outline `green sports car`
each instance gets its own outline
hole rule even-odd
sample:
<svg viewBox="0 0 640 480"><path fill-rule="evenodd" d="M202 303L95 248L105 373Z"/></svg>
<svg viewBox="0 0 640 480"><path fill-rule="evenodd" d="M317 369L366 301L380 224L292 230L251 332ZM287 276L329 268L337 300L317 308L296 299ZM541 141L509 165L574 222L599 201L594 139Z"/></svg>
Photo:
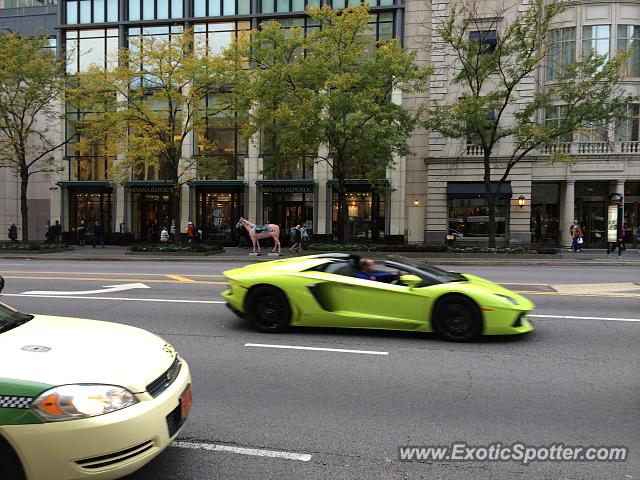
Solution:
<svg viewBox="0 0 640 480"><path fill-rule="evenodd" d="M504 335L525 333L534 329L526 315L535 307L531 301L497 284L473 275L450 272L405 258L394 257L381 261L373 275L362 275L362 259L355 255L337 253L312 255L253 264L223 272L229 282L229 288L222 293L230 309L240 316L245 317L261 332L279 332L290 326L338 327L435 332L443 338L452 341L471 341L482 335Z"/></svg>

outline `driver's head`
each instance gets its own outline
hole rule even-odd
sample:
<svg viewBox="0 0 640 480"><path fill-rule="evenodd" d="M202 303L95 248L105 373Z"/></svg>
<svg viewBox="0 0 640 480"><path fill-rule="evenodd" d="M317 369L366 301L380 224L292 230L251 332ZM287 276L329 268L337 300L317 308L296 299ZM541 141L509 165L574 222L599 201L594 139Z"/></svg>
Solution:
<svg viewBox="0 0 640 480"><path fill-rule="evenodd" d="M372 272L375 266L375 262L370 258L362 258L360 262L361 270L367 273L368 273Z"/></svg>

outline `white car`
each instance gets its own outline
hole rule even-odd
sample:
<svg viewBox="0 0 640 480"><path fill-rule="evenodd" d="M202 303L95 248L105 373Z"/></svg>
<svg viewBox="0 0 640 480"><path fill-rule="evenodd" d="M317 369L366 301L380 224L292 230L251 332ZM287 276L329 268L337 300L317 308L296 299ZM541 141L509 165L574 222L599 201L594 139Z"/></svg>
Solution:
<svg viewBox="0 0 640 480"><path fill-rule="evenodd" d="M21 480L114 479L130 474L150 461L167 447L182 429L192 403L191 377L188 365L165 340L142 329L113 323L64 317L22 314L0 302L0 480ZM4 282L0 276L0 291Z"/></svg>

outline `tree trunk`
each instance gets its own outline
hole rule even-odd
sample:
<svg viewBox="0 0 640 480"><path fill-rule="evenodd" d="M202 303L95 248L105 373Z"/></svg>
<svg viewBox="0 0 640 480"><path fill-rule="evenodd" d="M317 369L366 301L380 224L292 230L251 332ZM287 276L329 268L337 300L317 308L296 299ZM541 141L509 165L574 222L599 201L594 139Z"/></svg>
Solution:
<svg viewBox="0 0 640 480"><path fill-rule="evenodd" d="M174 188L174 192L171 204L171 217L170 221L175 221L175 236L174 240L176 245L182 245L181 232L181 221L180 217L181 205L181 186L177 183Z"/></svg>
<svg viewBox="0 0 640 480"><path fill-rule="evenodd" d="M347 209L346 192L345 186L344 179L338 179L338 220L337 224L338 234L338 243L346 243L347 239L347 233L346 229L347 225L346 218Z"/></svg>
<svg viewBox="0 0 640 480"><path fill-rule="evenodd" d="M22 220L22 241L25 245L29 243L29 235L28 212L27 194L29 177L28 170L21 168L20 175L21 184L20 195L21 218Z"/></svg>
<svg viewBox="0 0 640 480"><path fill-rule="evenodd" d="M488 248L496 248L496 223L495 212L496 198L491 190L491 174L490 151L484 150L484 173L485 195L488 206L489 225Z"/></svg>

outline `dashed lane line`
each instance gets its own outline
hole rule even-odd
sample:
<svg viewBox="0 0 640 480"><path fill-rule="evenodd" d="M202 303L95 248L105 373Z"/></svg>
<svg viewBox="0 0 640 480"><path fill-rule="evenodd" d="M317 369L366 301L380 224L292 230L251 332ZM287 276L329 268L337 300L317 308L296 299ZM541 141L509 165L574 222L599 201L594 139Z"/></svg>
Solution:
<svg viewBox="0 0 640 480"><path fill-rule="evenodd" d="M248 347L266 348L283 349L302 350L315 351L322 351L326 352L347 353L362 354L373 355L380 355L385 356L389 354L389 352L379 351L354 350L348 349L324 348L318 347L296 346L289 345L267 344L261 344L247 343L243 346Z"/></svg>
<svg viewBox="0 0 640 480"><path fill-rule="evenodd" d="M200 442L176 441L171 442L171 447L186 449L233 453L243 455L276 458L306 462L310 461L312 457L310 454L282 451L255 448L241 447L229 445Z"/></svg>

